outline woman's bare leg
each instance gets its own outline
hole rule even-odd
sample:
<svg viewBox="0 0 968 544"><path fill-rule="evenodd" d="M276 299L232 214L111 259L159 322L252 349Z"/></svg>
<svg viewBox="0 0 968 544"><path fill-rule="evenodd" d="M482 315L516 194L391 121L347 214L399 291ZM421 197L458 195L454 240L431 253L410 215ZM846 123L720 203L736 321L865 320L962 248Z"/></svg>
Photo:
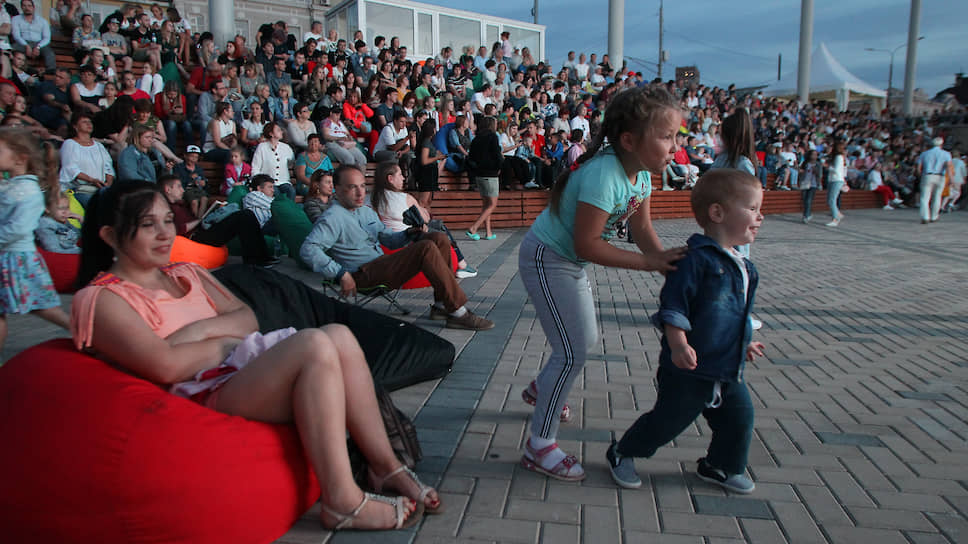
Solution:
<svg viewBox="0 0 968 544"><path fill-rule="evenodd" d="M261 421L277 423L295 421L301 440L322 488L322 502L337 512L351 512L363 501L363 493L353 480L346 446L347 402L352 398L352 426L368 425L382 430L382 421L378 411L372 412L357 385L360 379L354 372L350 372L351 389L347 390L340 350L326 331L318 329L306 329L281 342L254 360L227 382L219 392L216 407L218 411ZM358 528L391 528L395 523L392 506L370 501L353 524ZM368 400L375 405L371 386ZM373 443L363 440L371 450ZM411 509L414 503L407 501L406 506ZM386 462L378 458L374 462Z"/></svg>
<svg viewBox="0 0 968 544"><path fill-rule="evenodd" d="M487 225L487 234L490 235L490 227L489 225L490 217L497 205L497 199L494 197L482 197L482 211L480 216L468 230L475 235L482 225Z"/></svg>

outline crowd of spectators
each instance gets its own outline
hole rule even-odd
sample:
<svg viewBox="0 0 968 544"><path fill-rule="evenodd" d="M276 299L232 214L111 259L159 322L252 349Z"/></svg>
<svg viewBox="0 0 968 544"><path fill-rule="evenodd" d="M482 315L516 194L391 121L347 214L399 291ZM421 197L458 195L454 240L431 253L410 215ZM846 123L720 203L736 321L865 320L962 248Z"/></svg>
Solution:
<svg viewBox="0 0 968 544"><path fill-rule="evenodd" d="M663 190L689 189L723 150L720 122L739 108L748 110L754 127L758 175L767 189L795 190L806 167L822 185L835 142L846 144L846 183L855 188L889 187L901 202L914 205L918 192L917 158L944 129L935 118L907 118L890 111L875 111L868 105L843 113L829 101L806 104L683 81L647 81L641 73L612 65L609 56L570 52L561 65L538 61L527 47L516 47L508 31L489 47L443 48L436 57L414 59L397 37L378 36L369 44L358 29L352 36L339 36L316 21L302 37L292 35L283 21L261 25L251 42L241 34L226 44L216 44L210 32L196 32L174 7L124 5L97 28L78 0L59 0L47 20L37 15L32 0L22 0L19 9L7 2L0 6L0 110L2 125L22 126L62 147L60 182L83 203L99 188L118 180L156 180L171 173L181 179L195 214L206 211L198 193L223 194L261 174L273 179L274 192L292 197L307 194L313 171L332 171L335 163L362 166L371 161L396 161L424 207L437 182L428 182L428 171L466 173L472 186L477 166L469 152L484 117L494 117L502 154L498 170L502 187L548 189L597 136L609 97L627 87L664 84L680 101L685 113L676 159L662 175ZM57 66L50 38L59 32L71 37L78 67ZM207 183L199 161L217 162L226 183Z"/></svg>

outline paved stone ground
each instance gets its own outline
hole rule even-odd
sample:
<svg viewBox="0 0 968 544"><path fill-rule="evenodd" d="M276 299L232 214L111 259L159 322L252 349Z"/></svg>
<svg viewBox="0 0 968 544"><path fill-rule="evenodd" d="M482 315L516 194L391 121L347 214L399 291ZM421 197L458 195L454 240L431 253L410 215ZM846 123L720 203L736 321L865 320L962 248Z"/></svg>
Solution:
<svg viewBox="0 0 968 544"><path fill-rule="evenodd" d="M968 213L946 214L938 224L920 226L913 211L853 210L838 229L801 224L795 216L768 216L752 252L761 276L755 314L766 324L757 337L767 345L767 357L750 365L746 374L756 405L756 431L750 453L750 472L758 487L752 496L735 496L697 479L694 464L708 445L709 429L701 420L652 459L636 461L645 484L640 490L620 490L610 481L603 455L607 442L653 404L659 335L646 321L656 307L660 276L590 266L603 336L569 398L575 418L561 428L560 444L583 461L589 477L579 485L550 481L518 467L530 412L519 396L548 354L548 347L516 272L517 246L525 231L501 231L496 241L461 244L480 276L461 281L476 311L497 321L496 330L479 333L446 330L427 318L430 290L406 291L400 300L416 314L406 318L453 341L460 352L452 373L438 382L421 384L393 394L401 406L415 416L426 457L418 467L425 480L438 482L447 510L407 532L328 534L319 529L314 508L279 543L356 542L566 542L590 544L648 542L900 542L919 543L968 542L968 360L965 274L968 269ZM57 332L28 317L12 317L5 357ZM655 223L665 245L681 244L696 227L691 220L668 220ZM312 276L287 264L281 270L311 282Z"/></svg>

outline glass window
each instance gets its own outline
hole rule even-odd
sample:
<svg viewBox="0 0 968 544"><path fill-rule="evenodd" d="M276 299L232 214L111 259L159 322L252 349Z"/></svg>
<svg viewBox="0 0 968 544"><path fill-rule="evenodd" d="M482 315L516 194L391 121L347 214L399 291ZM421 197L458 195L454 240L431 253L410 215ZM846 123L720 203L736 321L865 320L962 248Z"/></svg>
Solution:
<svg viewBox="0 0 968 544"><path fill-rule="evenodd" d="M418 13L418 21L417 34L418 40L416 50L413 57L422 58L431 57L435 56L437 52L433 50L433 40L432 15L427 13Z"/></svg>
<svg viewBox="0 0 968 544"><path fill-rule="evenodd" d="M486 30L485 42L481 45L484 45L489 52L495 42L499 41L500 37L499 28L498 26L488 24Z"/></svg>
<svg viewBox="0 0 968 544"><path fill-rule="evenodd" d="M347 9L342 9L337 15L337 24L336 28L339 37L344 39L348 36L348 32Z"/></svg>
<svg viewBox="0 0 968 544"><path fill-rule="evenodd" d="M405 46L410 50L414 48L414 25L412 9L388 5L375 2L366 2L366 22L365 39L368 43L372 43L375 37L381 35L386 37L388 45L394 35L400 38L400 45Z"/></svg>
<svg viewBox="0 0 968 544"><path fill-rule="evenodd" d="M540 33L536 31L513 27L505 26L504 30L510 32L510 40L513 46L519 49L523 52L523 48L527 47L535 61L541 61L540 54Z"/></svg>
<svg viewBox="0 0 968 544"><path fill-rule="evenodd" d="M440 48L448 46L452 47L454 57L459 58L463 53L466 47L469 47L472 52L476 51L480 45L480 22L473 20L441 14L439 17L439 22Z"/></svg>
<svg viewBox="0 0 968 544"><path fill-rule="evenodd" d="M355 32L360 29L358 20L359 12L358 5L352 4L347 9L348 14L347 21L347 27L348 33L344 36L348 43L348 49L353 49L353 42L352 37Z"/></svg>

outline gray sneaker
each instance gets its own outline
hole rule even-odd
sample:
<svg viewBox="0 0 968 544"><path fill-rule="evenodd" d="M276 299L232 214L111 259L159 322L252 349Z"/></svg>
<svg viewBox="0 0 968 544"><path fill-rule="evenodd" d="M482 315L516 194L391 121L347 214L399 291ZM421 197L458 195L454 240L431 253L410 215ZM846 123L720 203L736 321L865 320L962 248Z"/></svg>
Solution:
<svg viewBox="0 0 968 544"><path fill-rule="evenodd" d="M642 482L636 471L634 463L634 458L621 456L617 451L617 442L613 440L606 451L606 455L611 475L616 484L624 488L631 489L636 489L642 487Z"/></svg>
<svg viewBox="0 0 968 544"><path fill-rule="evenodd" d="M492 321L476 315L468 310L460 317L456 317L448 315L446 318L446 327L454 329L476 330L478 331L491 329L495 326Z"/></svg>
<svg viewBox="0 0 968 544"><path fill-rule="evenodd" d="M717 484L726 489L741 494L749 494L755 489L755 485L752 480L743 474L728 474L724 471L710 465L704 457L698 461L697 476L703 480L712 483Z"/></svg>

